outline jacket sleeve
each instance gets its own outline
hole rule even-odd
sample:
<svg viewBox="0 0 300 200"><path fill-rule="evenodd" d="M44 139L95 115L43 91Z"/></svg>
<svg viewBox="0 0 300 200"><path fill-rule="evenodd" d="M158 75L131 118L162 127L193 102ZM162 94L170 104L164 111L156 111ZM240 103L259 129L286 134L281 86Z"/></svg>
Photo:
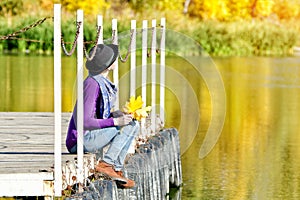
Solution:
<svg viewBox="0 0 300 200"><path fill-rule="evenodd" d="M113 118L103 119L97 119L96 116L96 109L97 99L101 97L101 93L98 85L96 81L95 81L91 78L86 79L86 80L84 84L84 129L87 130L92 130L97 129L114 126Z"/></svg>

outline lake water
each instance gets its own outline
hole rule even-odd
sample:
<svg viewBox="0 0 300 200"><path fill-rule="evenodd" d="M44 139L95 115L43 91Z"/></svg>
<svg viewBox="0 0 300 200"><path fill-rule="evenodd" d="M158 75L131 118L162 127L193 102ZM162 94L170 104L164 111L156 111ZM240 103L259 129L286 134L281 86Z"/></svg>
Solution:
<svg viewBox="0 0 300 200"><path fill-rule="evenodd" d="M182 151L183 185L181 189L181 199L300 199L300 127L300 57L278 58L251 57L247 58L234 57L230 58L217 58L211 59L203 57L184 59L178 57L170 56L166 59L167 66L166 83L166 127L176 127L179 131ZM0 111L11 111L26 112L30 111L45 112L53 112L53 58L49 56L28 56L0 55ZM75 100L74 92L76 73L76 61L74 57L62 57L62 78L63 112L71 112ZM120 65L120 105L124 105L129 96L128 91L129 86L128 63ZM199 151L207 134L220 135L212 151L200 158ZM224 125L219 133L217 128L211 125L214 120L220 125ZM137 87L137 94L141 89ZM139 69L137 76L141 75ZM148 97L147 104L151 102ZM214 105L214 102L222 103Z"/></svg>

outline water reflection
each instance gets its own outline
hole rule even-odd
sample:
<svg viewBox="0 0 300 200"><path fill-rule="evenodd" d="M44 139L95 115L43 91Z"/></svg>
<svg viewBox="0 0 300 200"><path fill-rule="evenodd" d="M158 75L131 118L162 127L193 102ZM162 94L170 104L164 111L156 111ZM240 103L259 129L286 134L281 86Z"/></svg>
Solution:
<svg viewBox="0 0 300 200"><path fill-rule="evenodd" d="M218 143L210 154L201 161L198 157L199 150L209 125L212 107L209 92L202 77L196 76L191 66L183 60L178 58L167 58L168 66L172 66L188 80L197 95L201 117L198 132L189 149L182 155L183 175L184 184L179 194L182 199L300 199L300 193L300 138L299 134L300 112L300 58L225 58L214 59L223 78L227 97L227 112L225 125ZM53 111L53 57L17 56L0 56L0 111ZM188 120L194 123L194 117L188 115L182 116L181 108L193 106L189 102L188 96L184 105L180 104L177 94L186 95L177 80L167 77L167 82L177 87L176 96L172 90L166 90L167 96L166 110L167 114L167 126L173 126L177 128L182 120ZM74 58L63 57L62 62L63 72L63 111L68 112L72 110L74 98L72 94L74 86L76 73L76 62ZM184 131L179 134L182 141L189 132L189 127L185 127ZM123 94L121 98L124 103L129 97ZM121 71L120 76L125 73ZM123 67L128 70L128 66Z"/></svg>
<svg viewBox="0 0 300 200"><path fill-rule="evenodd" d="M183 172L185 183L183 190L183 199L298 199L300 195L300 176L298 172L300 165L299 129L298 125L299 121L300 63L300 58L253 58L249 59L234 58L230 59L220 59L216 61L225 83L227 98L227 113L225 126L220 139L214 150L203 160L196 159L199 143L195 142L186 154L182 157L184 165Z"/></svg>
<svg viewBox="0 0 300 200"><path fill-rule="evenodd" d="M36 111L46 105L43 104L48 101L44 98L47 97L47 91L50 92L52 75L51 66L42 64L45 60L40 57L32 58L34 57L26 57L8 56L0 59L0 70L1 77L0 81L1 91L0 99L1 105L0 104L1 111L19 111L24 109L24 111L29 110ZM38 64L42 67L48 72L49 76L44 76L42 71L39 69ZM37 93L41 97L36 98ZM25 104L28 108L23 108ZM35 87L38 83L39 87Z"/></svg>

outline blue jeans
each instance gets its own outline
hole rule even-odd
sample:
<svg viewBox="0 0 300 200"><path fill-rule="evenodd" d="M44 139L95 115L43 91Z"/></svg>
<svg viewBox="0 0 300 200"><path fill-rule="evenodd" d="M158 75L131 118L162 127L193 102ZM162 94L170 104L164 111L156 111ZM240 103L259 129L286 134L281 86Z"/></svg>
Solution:
<svg viewBox="0 0 300 200"><path fill-rule="evenodd" d="M115 170L118 171L122 170L125 159L129 148L132 142L138 134L140 129L138 121L132 121L131 123L125 126L121 127L110 127L101 129L97 129L85 132L84 139L84 151L94 153L100 152L105 146L110 145L106 153L104 154L103 159L104 162L114 165ZM76 153L77 149L77 144L71 149L71 153Z"/></svg>

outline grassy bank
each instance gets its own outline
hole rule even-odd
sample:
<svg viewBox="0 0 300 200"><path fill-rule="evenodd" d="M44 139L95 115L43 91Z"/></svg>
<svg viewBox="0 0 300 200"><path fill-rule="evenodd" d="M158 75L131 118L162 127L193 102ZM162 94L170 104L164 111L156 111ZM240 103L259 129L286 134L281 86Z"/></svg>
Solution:
<svg viewBox="0 0 300 200"><path fill-rule="evenodd" d="M242 21L240 22L221 23L213 22L204 22L200 24L195 31L193 36L209 54L216 56L281 56L293 54L292 48L296 46L299 39L299 30L294 28L292 29L288 24L275 24L268 21Z"/></svg>
<svg viewBox="0 0 300 200"><path fill-rule="evenodd" d="M167 15L167 28L171 30L176 30L188 36L200 44L204 50L212 56L284 56L292 54L292 48L297 45L299 38L299 32L300 28L292 24L298 24L290 21L282 23L266 21L248 21L226 22L190 20L190 23L187 23L188 18L180 18L180 20L171 20ZM13 52L26 52L44 54L51 54L53 47L53 23L52 19L48 19L42 24L23 33L18 36L18 40L14 39L10 40L0 40L0 53ZM10 24L4 19L0 19L0 35L8 35L29 25L44 17L30 16L25 17L14 18L14 23ZM66 42L73 42L76 30L76 25L75 21L76 17L72 16L62 21L62 27L63 37ZM93 41L96 37L96 20L86 19L84 23L84 41ZM123 32L130 30L130 19L125 19L120 16L118 31ZM105 23L104 32L104 38L111 38L111 30L110 23ZM66 47L70 49L71 44ZM88 49L91 45L87 45ZM172 40L172 38L167 39Z"/></svg>

